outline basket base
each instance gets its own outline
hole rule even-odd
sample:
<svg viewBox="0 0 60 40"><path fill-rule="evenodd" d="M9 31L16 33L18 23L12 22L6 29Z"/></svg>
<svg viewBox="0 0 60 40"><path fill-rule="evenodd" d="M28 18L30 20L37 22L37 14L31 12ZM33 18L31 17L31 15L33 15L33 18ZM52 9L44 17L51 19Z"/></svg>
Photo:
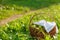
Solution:
<svg viewBox="0 0 60 40"><path fill-rule="evenodd" d="M30 33L32 37L40 38L44 38L44 34L37 29L32 27L28 28L30 29Z"/></svg>

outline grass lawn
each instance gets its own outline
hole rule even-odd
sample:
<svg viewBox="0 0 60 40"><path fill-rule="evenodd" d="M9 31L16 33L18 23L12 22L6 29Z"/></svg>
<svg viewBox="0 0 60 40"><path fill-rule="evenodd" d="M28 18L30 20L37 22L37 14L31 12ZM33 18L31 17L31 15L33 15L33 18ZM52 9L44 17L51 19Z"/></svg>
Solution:
<svg viewBox="0 0 60 40"><path fill-rule="evenodd" d="M39 15L43 15L38 17L37 15L33 20L35 21L40 20L45 18L45 20L50 21L53 19L54 19L54 20L57 24L59 30L60 32L60 19L59 20L60 16L59 9L60 11L59 7L60 5L58 4L59 5L54 5L47 7L49 8L44 8L37 11L31 14L26 15L21 18L19 18L9 23L8 23L5 25L1 27L0 28L1 33L0 34L1 35L0 38L4 40L18 40L16 39L21 40L36 40L30 36L29 31L29 23L31 16L37 13L42 13L43 12L45 14L41 14ZM43 40L53 40L55 39L51 38L48 36ZM59 32L56 39L55 40L60 40L60 33ZM46 15L47 13L51 15L49 18L49 15ZM42 16L43 16L43 17L42 18ZM53 17L53 18L52 19L52 17ZM27 23L27 21L28 21L28 22Z"/></svg>
<svg viewBox="0 0 60 40"><path fill-rule="evenodd" d="M13 0L11 1L11 0L9 0L7 1L7 0L2 1L5 3L1 3L3 7L4 6L5 8L0 9L0 13L1 15L0 15L0 20L1 20L12 15L14 15L14 14L20 14L21 12L24 12L25 13L26 11L25 10L27 10L27 11L32 11L32 10L35 10L37 12L31 13L31 14L25 15L22 18L19 18L11 22L6 24L7 24L0 27L0 31L1 33L0 33L0 38L1 40L36 40L34 38L32 38L29 33L29 22L32 15L36 14L36 13L44 13L44 14L39 14L42 15L41 17L40 16L38 17L37 16L33 19L33 21L41 20L45 18L45 20L50 21L54 19L54 21L56 22L57 25L59 30L59 32L56 39L54 39L48 36L46 36L46 38L44 40L60 40L60 3L59 2L60 2L60 0L18 0L18 1L17 0ZM49 14L52 15L49 17ZM7 6L9 7L7 8ZM48 13L48 15L46 15ZM21 8L23 8L21 9ZM44 16L42 17L42 16ZM13 8L12 7L13 7ZM48 17L49 17L49 18ZM28 21L28 22L27 22Z"/></svg>
<svg viewBox="0 0 60 40"><path fill-rule="evenodd" d="M0 20L7 18L15 14L20 14L34 10L42 9L43 8L48 7L55 4L57 5L60 1L60 0L55 1L57 0L0 0Z"/></svg>
<svg viewBox="0 0 60 40"><path fill-rule="evenodd" d="M22 7L14 6L16 7L12 6L11 7L7 5L8 6L5 6L1 5L0 10L0 20L4 19L17 14L22 14L27 12L31 10L30 9L26 7Z"/></svg>

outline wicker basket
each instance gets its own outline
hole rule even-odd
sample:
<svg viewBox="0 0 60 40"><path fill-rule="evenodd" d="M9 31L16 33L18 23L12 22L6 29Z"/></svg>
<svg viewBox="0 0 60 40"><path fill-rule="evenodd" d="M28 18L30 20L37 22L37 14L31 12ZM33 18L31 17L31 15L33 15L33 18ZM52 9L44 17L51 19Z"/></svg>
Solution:
<svg viewBox="0 0 60 40"><path fill-rule="evenodd" d="M43 29L42 27L43 31L44 32L40 31L41 30L33 27L32 26L33 22L32 24L32 19L37 15L41 15L39 14L35 14L35 16L34 14L30 20L29 27L30 33L32 37L41 38L45 39L43 38L45 38L45 34L47 34L51 35L52 38L54 34L55 36L56 30L56 26L48 33L46 32L44 28Z"/></svg>

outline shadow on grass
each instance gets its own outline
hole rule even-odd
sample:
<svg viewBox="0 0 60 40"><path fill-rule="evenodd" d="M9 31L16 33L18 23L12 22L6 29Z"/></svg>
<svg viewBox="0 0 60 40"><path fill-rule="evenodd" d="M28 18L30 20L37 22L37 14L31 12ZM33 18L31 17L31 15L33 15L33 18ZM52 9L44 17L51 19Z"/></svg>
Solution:
<svg viewBox="0 0 60 40"><path fill-rule="evenodd" d="M15 5L21 7L19 6L27 7L31 9L38 9L50 6L51 5L60 3L60 0L2 0L1 2L0 0L0 4L4 5L8 5L11 6Z"/></svg>

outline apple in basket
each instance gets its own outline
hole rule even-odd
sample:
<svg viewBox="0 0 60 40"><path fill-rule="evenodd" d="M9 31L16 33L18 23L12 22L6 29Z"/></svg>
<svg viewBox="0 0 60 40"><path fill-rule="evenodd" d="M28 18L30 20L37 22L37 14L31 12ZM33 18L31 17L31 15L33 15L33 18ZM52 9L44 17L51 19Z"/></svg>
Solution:
<svg viewBox="0 0 60 40"><path fill-rule="evenodd" d="M38 26L45 28L42 30L46 30L44 31L49 34L51 37L56 36L54 35L58 33L58 29L56 23L54 22L50 22L43 20L39 20L41 21L35 22L32 24L38 25L40 25ZM35 28L30 27L30 31L32 31L30 33L32 36L44 38L44 36L41 31L40 33L39 30ZM36 33L37 32L39 33Z"/></svg>

